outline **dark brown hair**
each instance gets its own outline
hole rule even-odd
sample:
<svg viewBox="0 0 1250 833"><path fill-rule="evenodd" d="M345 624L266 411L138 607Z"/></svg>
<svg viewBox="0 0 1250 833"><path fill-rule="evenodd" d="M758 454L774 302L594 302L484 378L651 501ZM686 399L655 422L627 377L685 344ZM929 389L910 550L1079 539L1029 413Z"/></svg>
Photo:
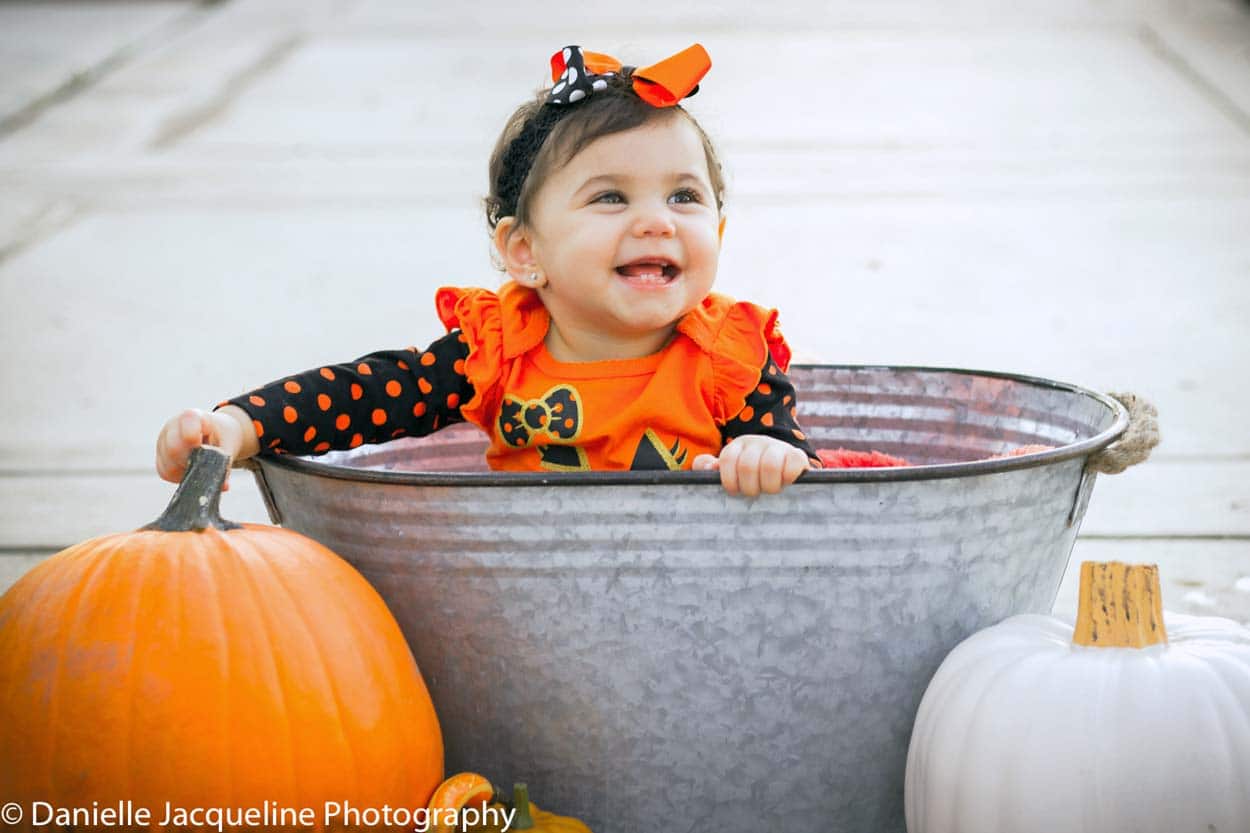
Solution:
<svg viewBox="0 0 1250 833"><path fill-rule="evenodd" d="M490 191L484 202L488 225L493 233L502 217L515 216L517 228L528 224L530 202L544 181L596 139L635 128L657 119L677 117L678 113L695 127L702 143L718 212L722 209L725 189L722 166L709 138L695 119L679 105L660 109L640 99L632 90L632 68L626 66L621 73L610 77L608 87L573 105L546 105L548 90L540 90L534 99L520 106L510 117L497 141L489 162ZM515 141L534 142L535 120L558 118L548 131L538 131L537 148L513 147ZM518 158L522 160L520 165L511 161Z"/></svg>

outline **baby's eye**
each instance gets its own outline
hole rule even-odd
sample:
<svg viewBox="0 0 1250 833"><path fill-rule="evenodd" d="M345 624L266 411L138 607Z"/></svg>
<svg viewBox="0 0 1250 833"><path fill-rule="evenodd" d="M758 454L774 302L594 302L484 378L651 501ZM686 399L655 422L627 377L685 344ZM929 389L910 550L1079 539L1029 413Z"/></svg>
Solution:
<svg viewBox="0 0 1250 833"><path fill-rule="evenodd" d="M701 196L695 189L685 188L677 191L670 197L670 201L680 203L688 203L693 202L697 203L702 201Z"/></svg>
<svg viewBox="0 0 1250 833"><path fill-rule="evenodd" d="M610 204L616 204L625 202L624 197L619 191L610 191L596 195L591 202L598 202Z"/></svg>

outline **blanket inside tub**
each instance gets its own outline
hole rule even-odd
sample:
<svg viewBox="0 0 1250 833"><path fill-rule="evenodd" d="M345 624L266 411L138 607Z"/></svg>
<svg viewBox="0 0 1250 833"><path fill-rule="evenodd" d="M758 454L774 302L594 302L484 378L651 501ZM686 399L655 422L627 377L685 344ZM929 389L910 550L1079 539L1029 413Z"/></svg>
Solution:
<svg viewBox="0 0 1250 833"><path fill-rule="evenodd" d="M913 465L905 459L874 450L866 451L841 448L834 449L818 449L817 454L824 469L849 468L903 467ZM1051 450L1053 446L1041 445L1025 445L1003 454L991 456L985 459L1000 459Z"/></svg>

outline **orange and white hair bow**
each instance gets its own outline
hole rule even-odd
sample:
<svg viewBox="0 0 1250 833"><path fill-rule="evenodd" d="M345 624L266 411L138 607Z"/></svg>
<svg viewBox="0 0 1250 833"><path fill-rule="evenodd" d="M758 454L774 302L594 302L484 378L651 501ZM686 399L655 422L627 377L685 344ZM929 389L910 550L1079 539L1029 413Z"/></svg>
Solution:
<svg viewBox="0 0 1250 833"><path fill-rule="evenodd" d="M710 56L700 44L693 45L657 63L632 71L633 89L640 98L656 107L668 107L697 92L699 83L711 66ZM548 96L548 103L559 105L576 103L595 91L604 89L607 85L606 77L622 72L622 63L612 56L583 50L575 45L566 47L552 55L550 63L554 85Z"/></svg>

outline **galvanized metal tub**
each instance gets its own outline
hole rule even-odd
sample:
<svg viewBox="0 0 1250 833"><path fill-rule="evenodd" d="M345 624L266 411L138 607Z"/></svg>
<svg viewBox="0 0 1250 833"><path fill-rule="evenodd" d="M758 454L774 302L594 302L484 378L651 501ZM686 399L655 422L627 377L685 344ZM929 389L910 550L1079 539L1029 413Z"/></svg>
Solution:
<svg viewBox="0 0 1250 833"><path fill-rule="evenodd" d="M923 690L945 654L967 635L1013 614L1051 609L1094 482L1085 461L1125 432L1127 416L1119 401L1075 386L1014 375L926 368L804 366L793 368L802 422L817 447L875 449L909 458L918 467L810 472L782 494L750 500L725 494L714 473L504 474L485 471L481 433L462 425L422 438L306 459L264 459L255 470L276 521L319 540L352 562L383 595L404 630L431 691L445 734L448 772L475 769L502 783L525 779L541 805L584 818L597 833L643 831L903 831L902 788L908 737ZM1012 459L983 460L1031 443L1056 449Z"/></svg>

